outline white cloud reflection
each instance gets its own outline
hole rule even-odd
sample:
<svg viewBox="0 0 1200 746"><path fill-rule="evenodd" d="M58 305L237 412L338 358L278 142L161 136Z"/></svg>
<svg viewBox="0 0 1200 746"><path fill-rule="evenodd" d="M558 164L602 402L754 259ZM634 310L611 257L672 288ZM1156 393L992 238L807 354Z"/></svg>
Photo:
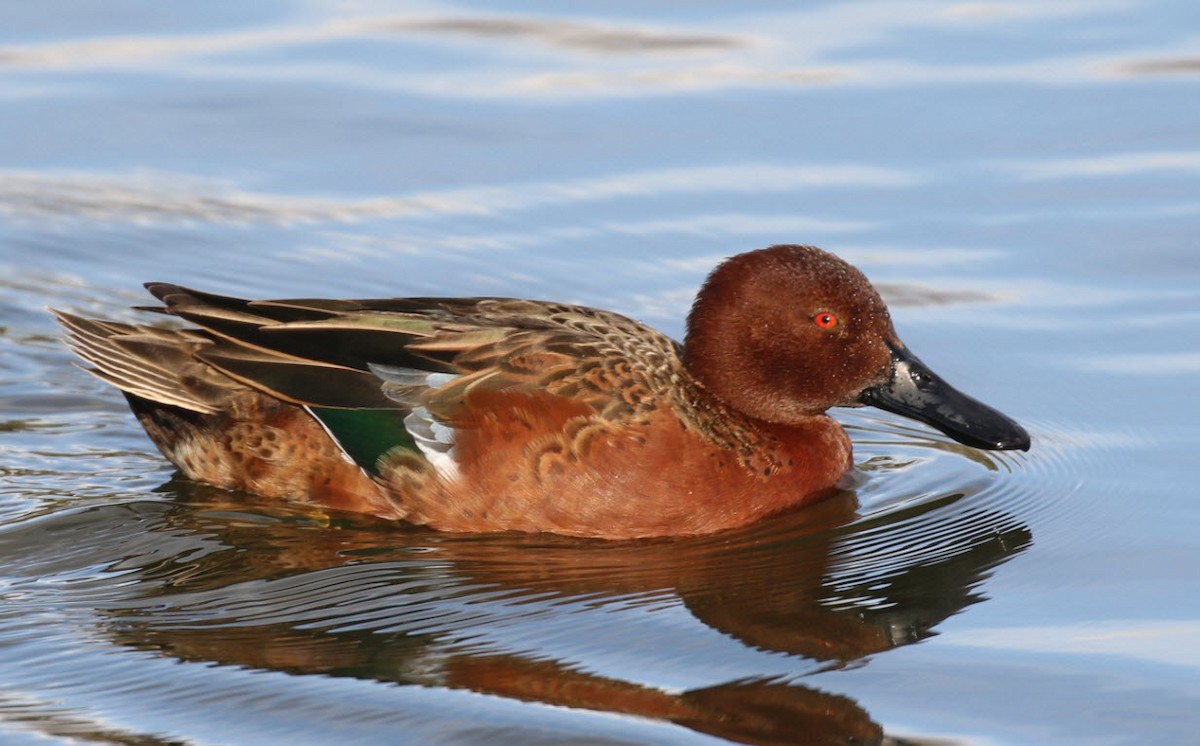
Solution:
<svg viewBox="0 0 1200 746"><path fill-rule="evenodd" d="M1025 26L1070 17L1101 16L1131 9L1130 3L1109 1L943 3L936 1L875 0L870 2L844 3L771 14L731 13L705 23L669 25L569 16L471 14L452 6L431 4L412 14L386 14L373 4L359 5L357 17L340 4L310 3L307 18L273 26L224 30L205 34L139 34L0 46L0 72L45 73L113 69L136 73L251 79L325 80L334 75L342 83L450 97L634 96L671 92L824 85L1020 82L1055 84L1116 79L1143 62L1147 50L1127 49L1121 59L1061 51L1043 40L1040 52L1023 48L1009 57L972 64L944 64L932 49L918 58L910 58L912 46L893 43L914 33L955 34L985 43L994 28L1007 35ZM408 65L411 45L438 45L456 56L453 66ZM321 45L330 47L319 66L304 62L289 50ZM1155 50L1155 65L1195 58L1195 49ZM391 44L400 51L366 55L347 40Z"/></svg>
<svg viewBox="0 0 1200 746"><path fill-rule="evenodd" d="M376 39L392 37L464 38L492 42L530 42L564 50L598 54L689 53L750 47L758 43L753 35L738 36L697 31L679 31L638 26L529 17L449 16L440 17L404 16L377 16L202 34L160 35L143 34L45 43L0 46L0 68L47 70L111 68L139 66L151 61L159 63L237 53L274 51L297 46L332 43L352 39Z"/></svg>
<svg viewBox="0 0 1200 746"><path fill-rule="evenodd" d="M1021 177L1029 179L1049 179L1104 176L1127 176L1154 173L1178 172L1183 173L1200 173L1200 150L1184 150L1180 151L1156 151L1137 153L1121 153L1077 158L1006 164L1005 168Z"/></svg>
<svg viewBox="0 0 1200 746"><path fill-rule="evenodd" d="M944 635L939 639L941 644L1044 654L1110 655L1163 664L1200 668L1200 646L1193 644L1200 632L1200 621L1127 620L1067 625L1032 626L968 630Z"/></svg>
<svg viewBox="0 0 1200 746"><path fill-rule="evenodd" d="M438 215L489 215L557 205L681 194L710 193L772 193L812 187L828 188L842 186L894 188L916 184L916 177L903 171L855 164L785 166L774 164L744 164L740 165L651 170L595 178L414 192L406 195L357 198L309 197L248 191L225 181L154 171L117 174L78 172L0 171L0 213L18 217L86 218L93 220L142 223L188 221L242 224L257 223L289 224L319 222L355 223L360 221ZM662 232L663 226L627 224L613 227L628 232ZM836 229L840 226L830 220L824 227Z"/></svg>

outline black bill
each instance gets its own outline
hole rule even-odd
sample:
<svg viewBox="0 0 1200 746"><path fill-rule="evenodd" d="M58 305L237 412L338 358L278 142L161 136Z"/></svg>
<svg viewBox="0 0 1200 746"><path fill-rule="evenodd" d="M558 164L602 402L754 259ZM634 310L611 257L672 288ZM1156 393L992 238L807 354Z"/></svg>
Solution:
<svg viewBox="0 0 1200 746"><path fill-rule="evenodd" d="M945 382L905 348L890 344L893 362L891 378L887 382L863 391L859 398L861 403L873 406L929 424L961 443L977 448L995 450L1029 450L1030 436L1018 423L996 410L960 392Z"/></svg>

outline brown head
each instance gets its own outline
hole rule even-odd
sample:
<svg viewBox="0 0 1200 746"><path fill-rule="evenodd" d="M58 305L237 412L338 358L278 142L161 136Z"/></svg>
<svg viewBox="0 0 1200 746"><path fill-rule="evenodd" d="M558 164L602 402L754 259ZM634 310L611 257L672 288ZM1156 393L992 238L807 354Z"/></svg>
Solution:
<svg viewBox="0 0 1200 746"><path fill-rule="evenodd" d="M950 387L912 355L898 339L884 301L861 272L837 257L812 246L781 245L733 256L715 269L701 288L690 314L685 342L685 363L692 374L714 395L736 410L769 422L792 424L836 406L873 405L929 423L961 442L981 448L1028 448L1029 436L1011 419Z"/></svg>

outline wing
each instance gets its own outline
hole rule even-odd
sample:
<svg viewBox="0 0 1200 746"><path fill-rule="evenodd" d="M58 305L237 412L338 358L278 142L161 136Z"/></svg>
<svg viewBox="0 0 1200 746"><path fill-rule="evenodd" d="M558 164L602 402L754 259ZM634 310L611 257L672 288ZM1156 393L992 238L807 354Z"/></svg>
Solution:
<svg viewBox="0 0 1200 746"><path fill-rule="evenodd" d="M454 428L470 420L471 392L498 391L556 395L609 421L639 417L663 403L683 375L678 346L670 339L621 315L583 307L503 298L323 300L307 299L252 301L200 292L171 284L151 283L146 286L164 305L141 309L177 316L197 326L193 329L175 329L93 320L58 312L72 346L100 378L143 400L209 415L226 412L250 390L309 410L354 462L374 473L380 457L397 447L417 453L443 473L454 472Z"/></svg>
<svg viewBox="0 0 1200 746"><path fill-rule="evenodd" d="M427 408L436 421L450 421L470 392L479 389L543 391L583 402L604 418L620 418L654 406L683 372L678 345L663 335L624 316L585 307L505 298L330 300L305 299L250 301L203 293L168 284L152 283L146 287L165 304L161 310L198 325L212 342L194 351L196 358L228 376L281 399L308 406L350 409Z"/></svg>

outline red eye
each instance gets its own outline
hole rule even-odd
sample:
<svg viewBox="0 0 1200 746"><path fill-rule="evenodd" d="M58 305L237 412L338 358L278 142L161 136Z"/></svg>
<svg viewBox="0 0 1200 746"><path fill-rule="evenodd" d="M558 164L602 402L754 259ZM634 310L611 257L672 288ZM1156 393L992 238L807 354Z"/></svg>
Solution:
<svg viewBox="0 0 1200 746"><path fill-rule="evenodd" d="M818 312L813 318L815 325L822 329L831 329L837 326L839 322L837 317L833 314L828 312Z"/></svg>

